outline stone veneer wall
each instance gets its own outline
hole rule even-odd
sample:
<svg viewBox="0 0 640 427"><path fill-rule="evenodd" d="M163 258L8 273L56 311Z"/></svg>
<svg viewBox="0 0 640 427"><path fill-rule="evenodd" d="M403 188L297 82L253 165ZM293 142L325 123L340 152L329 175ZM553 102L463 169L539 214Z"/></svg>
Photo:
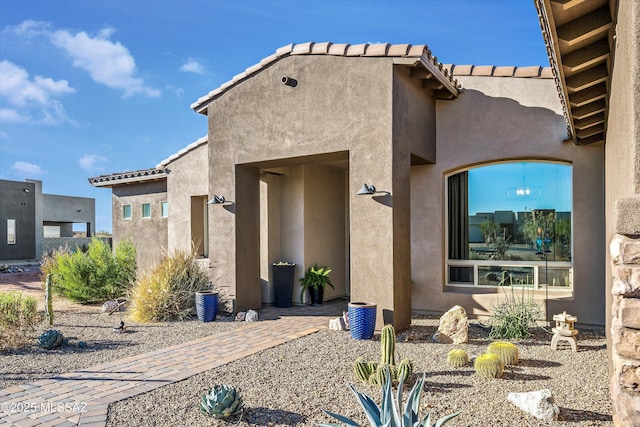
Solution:
<svg viewBox="0 0 640 427"><path fill-rule="evenodd" d="M611 391L614 408L614 425L619 426L640 426L640 237L631 237L616 235L612 240L610 247L613 279L612 290L612 320L611 327L613 375L611 381Z"/></svg>

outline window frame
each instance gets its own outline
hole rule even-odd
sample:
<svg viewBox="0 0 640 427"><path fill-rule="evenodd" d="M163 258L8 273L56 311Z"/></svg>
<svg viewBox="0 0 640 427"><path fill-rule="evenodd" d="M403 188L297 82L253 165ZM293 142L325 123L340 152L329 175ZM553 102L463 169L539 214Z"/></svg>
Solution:
<svg viewBox="0 0 640 427"><path fill-rule="evenodd" d="M141 206L141 216L143 219L147 219L151 218L152 214L151 203L142 203ZM145 215L145 208L148 207L148 215Z"/></svg>
<svg viewBox="0 0 640 427"><path fill-rule="evenodd" d="M132 205L130 204L123 204L122 207L122 219L125 220L131 220L133 215L132 214L133 210L132 209ZM128 214L127 216L126 208L130 208L128 210Z"/></svg>
<svg viewBox="0 0 640 427"><path fill-rule="evenodd" d="M7 244L10 245L16 245L17 243L17 223L15 218L8 218L6 223L7 227Z"/></svg>
<svg viewBox="0 0 640 427"><path fill-rule="evenodd" d="M534 163L557 164L571 167L571 194L572 200L574 195L573 174L573 164L560 161L523 159L525 160L515 160L490 162L458 169L444 175L444 208L445 212L444 219L444 254L445 264L443 274L445 287L458 288L491 289L500 287L500 285L492 286L479 283L479 269L489 267L499 267L507 270L511 268L516 269L532 268L534 273L533 283L531 285L515 284L511 283L508 287L520 288L545 289L560 292L574 292L573 273L573 257L568 261L562 261L548 260L545 253L544 259L536 261L488 260L466 259L450 259L450 222L449 213L450 209L449 196L450 192L449 185L449 178L453 176L467 172L472 169L511 163ZM555 270L565 270L569 281L568 286L554 286L544 282L549 281L547 276L549 272ZM471 268L473 272L471 276L472 281L458 282L450 280L451 267ZM574 211L572 202L571 213L571 254L573 254L573 248L574 240L573 231ZM467 241L469 237L467 232Z"/></svg>
<svg viewBox="0 0 640 427"><path fill-rule="evenodd" d="M161 217L163 218L167 218L169 215L168 201L163 201L162 203L161 201Z"/></svg>

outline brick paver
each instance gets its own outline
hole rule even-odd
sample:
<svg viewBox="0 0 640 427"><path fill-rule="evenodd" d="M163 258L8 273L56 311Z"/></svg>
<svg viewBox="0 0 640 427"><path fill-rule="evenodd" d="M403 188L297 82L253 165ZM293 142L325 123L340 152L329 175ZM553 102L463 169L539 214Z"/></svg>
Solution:
<svg viewBox="0 0 640 427"><path fill-rule="evenodd" d="M221 333L162 349L94 366L32 383L12 386L0 391L0 425L27 426L106 426L108 404L179 381L261 351L316 332L327 327L330 318L340 314L346 304L333 304L317 307L296 307L280 310L272 308L259 311L264 320ZM216 350L202 352L204 348Z"/></svg>

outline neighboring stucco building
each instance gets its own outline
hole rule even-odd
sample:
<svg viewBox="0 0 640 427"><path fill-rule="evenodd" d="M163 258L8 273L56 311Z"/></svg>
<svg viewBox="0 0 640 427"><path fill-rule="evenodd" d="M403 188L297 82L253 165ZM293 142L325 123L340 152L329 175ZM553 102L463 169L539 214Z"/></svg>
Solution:
<svg viewBox="0 0 640 427"><path fill-rule="evenodd" d="M46 194L42 194L42 182L35 180L16 181L0 180L0 261L18 261L39 260L43 254L66 244L70 246L74 244L81 246L89 241L95 227L95 199L80 197ZM86 238L82 239L74 238L73 231L73 224L85 224Z"/></svg>

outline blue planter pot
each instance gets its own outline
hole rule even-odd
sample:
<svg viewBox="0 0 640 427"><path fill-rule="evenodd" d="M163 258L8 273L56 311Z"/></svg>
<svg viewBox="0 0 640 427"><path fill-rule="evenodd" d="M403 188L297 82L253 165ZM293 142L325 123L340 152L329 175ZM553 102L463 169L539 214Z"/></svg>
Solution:
<svg viewBox="0 0 640 427"><path fill-rule="evenodd" d="M370 340L373 336L375 330L377 305L373 303L361 302L348 303L348 308L349 328L353 339L360 340Z"/></svg>
<svg viewBox="0 0 640 427"><path fill-rule="evenodd" d="M218 307L218 294L214 292L196 292L195 298L196 304L196 310L198 319L203 322L209 322L214 321L217 315Z"/></svg>

